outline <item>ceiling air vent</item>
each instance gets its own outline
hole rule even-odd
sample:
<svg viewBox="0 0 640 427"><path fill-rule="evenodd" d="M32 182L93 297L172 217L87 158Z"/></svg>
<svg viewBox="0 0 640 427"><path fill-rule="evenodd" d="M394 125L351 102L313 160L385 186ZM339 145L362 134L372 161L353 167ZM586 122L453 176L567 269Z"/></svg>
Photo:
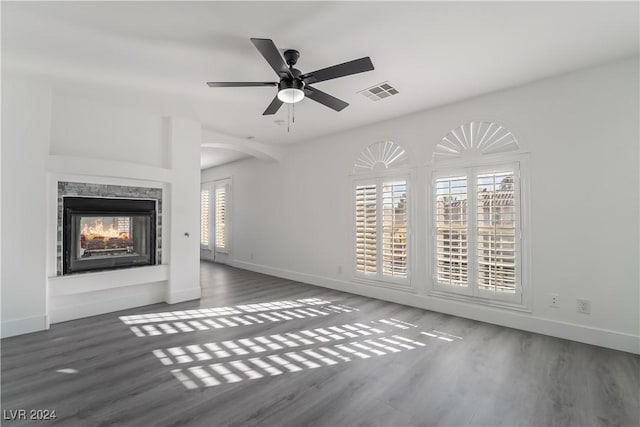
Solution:
<svg viewBox="0 0 640 427"><path fill-rule="evenodd" d="M359 93L365 96L373 101L376 101L400 93L387 81L376 85L366 89L358 92Z"/></svg>

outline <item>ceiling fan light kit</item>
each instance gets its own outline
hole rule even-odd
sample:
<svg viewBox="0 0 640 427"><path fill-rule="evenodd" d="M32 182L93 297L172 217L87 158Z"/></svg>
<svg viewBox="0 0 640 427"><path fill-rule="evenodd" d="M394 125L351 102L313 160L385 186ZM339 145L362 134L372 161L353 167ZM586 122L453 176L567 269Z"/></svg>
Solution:
<svg viewBox="0 0 640 427"><path fill-rule="evenodd" d="M304 98L304 93L301 89L293 88L280 88L280 89L277 95L279 100L285 103L292 103L290 104L296 103L300 101Z"/></svg>
<svg viewBox="0 0 640 427"><path fill-rule="evenodd" d="M362 58L304 74L294 67L301 54L296 50L291 49L287 50L281 55L272 40L266 39L251 38L251 41L280 78L279 82L207 82L208 87L264 87L277 86L278 92L262 115L273 115L279 110L283 103L292 104L302 101L305 97L311 99L336 111L340 111L346 108L349 104L309 85L311 84L373 70L374 67L369 57Z"/></svg>
<svg viewBox="0 0 640 427"><path fill-rule="evenodd" d="M284 103L296 103L300 101L304 98L304 83L298 80L289 80L283 79L278 85L279 90L277 94L278 99Z"/></svg>

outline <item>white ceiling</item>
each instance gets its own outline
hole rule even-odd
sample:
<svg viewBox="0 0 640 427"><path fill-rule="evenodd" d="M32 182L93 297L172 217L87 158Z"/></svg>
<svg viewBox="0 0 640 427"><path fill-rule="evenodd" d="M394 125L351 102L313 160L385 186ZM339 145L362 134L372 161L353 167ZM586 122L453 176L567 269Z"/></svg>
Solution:
<svg viewBox="0 0 640 427"><path fill-rule="evenodd" d="M584 2L202 2L86 2L2 3L2 68L45 75L86 88L99 87L174 101L182 113L200 121L208 129L239 138L255 137L255 141L274 144L295 143L558 74L610 60L638 54L638 3ZM370 55L375 71L315 84L320 89L352 104L339 113L307 99L295 105L295 122L289 134L276 120L287 120L286 104L275 116L261 116L275 94L275 88L207 88L205 81L277 81L277 77L248 38L271 38L280 49L294 48L302 52L297 67L305 72ZM388 79L401 93L376 103L355 92ZM220 151L216 160L211 148L203 150L203 166L237 160L238 153Z"/></svg>

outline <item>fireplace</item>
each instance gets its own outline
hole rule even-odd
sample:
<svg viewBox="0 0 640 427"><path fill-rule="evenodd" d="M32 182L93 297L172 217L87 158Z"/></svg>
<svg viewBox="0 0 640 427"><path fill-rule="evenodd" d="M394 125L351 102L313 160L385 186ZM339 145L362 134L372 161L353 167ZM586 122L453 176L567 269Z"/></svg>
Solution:
<svg viewBox="0 0 640 427"><path fill-rule="evenodd" d="M63 274L130 267L156 264L156 200L77 197L63 197Z"/></svg>

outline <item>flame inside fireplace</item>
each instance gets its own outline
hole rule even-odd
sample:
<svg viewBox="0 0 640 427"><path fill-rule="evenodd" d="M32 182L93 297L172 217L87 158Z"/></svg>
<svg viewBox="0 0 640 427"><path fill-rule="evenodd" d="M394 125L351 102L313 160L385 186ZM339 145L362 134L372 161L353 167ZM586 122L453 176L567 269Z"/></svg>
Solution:
<svg viewBox="0 0 640 427"><path fill-rule="evenodd" d="M83 217L81 222L80 247L83 249L81 257L93 256L100 254L113 256L131 252L133 249L133 243L130 236L131 221L131 217Z"/></svg>
<svg viewBox="0 0 640 427"><path fill-rule="evenodd" d="M106 229L102 218L96 218L91 225L85 222L82 226L82 235L88 240L99 238L110 238L129 239L129 228L127 223L125 232L125 227L121 226L115 227L113 221ZM128 218L126 218L126 219L128 223Z"/></svg>

